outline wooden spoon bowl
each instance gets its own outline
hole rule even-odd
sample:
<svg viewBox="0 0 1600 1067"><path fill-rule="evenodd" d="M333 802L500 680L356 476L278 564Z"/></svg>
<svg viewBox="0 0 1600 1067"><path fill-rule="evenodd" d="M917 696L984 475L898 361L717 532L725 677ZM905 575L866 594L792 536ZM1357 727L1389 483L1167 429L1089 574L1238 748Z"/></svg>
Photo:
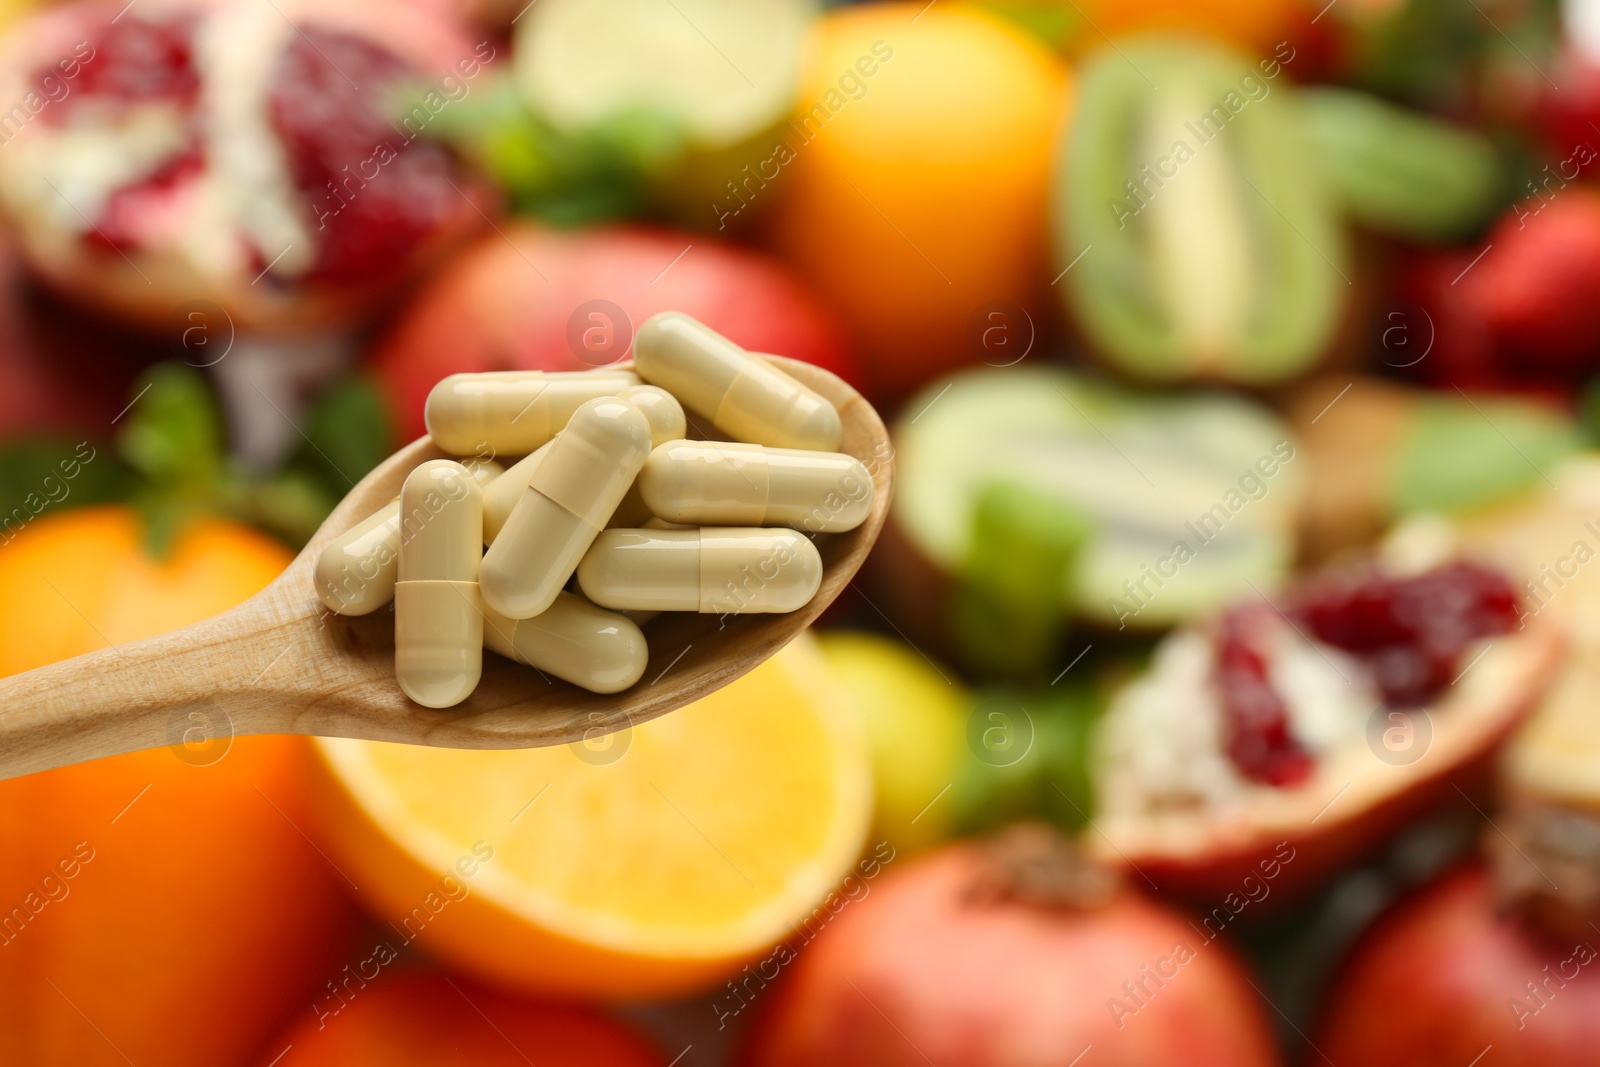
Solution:
<svg viewBox="0 0 1600 1067"><path fill-rule="evenodd" d="M421 462L444 455L426 436L401 449L355 485L288 568L263 591L235 609L177 631L105 649L0 680L0 778L164 744L179 747L178 754L240 734L293 733L479 749L538 747L579 741L639 724L683 706L743 675L806 629L850 583L883 527L891 494L894 452L881 418L853 388L824 369L779 357L766 357L838 406L844 429L841 450L862 460L874 477L874 502L868 519L853 531L816 538L825 568L818 594L803 609L789 614L709 615L666 613L645 625L651 656L641 681L619 694L598 695L486 652L481 683L468 701L447 710L427 709L406 699L394 679L393 611L352 618L325 610L313 588L313 568L324 546L394 498L407 474Z"/></svg>

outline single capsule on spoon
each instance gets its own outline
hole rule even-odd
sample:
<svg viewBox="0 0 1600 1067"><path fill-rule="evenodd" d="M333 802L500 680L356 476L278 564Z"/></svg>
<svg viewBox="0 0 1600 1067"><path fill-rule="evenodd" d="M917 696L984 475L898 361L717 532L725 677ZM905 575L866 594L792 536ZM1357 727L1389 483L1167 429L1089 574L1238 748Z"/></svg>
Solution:
<svg viewBox="0 0 1600 1067"><path fill-rule="evenodd" d="M474 691L482 673L483 615L478 583L481 555L481 489L464 466L451 460L431 460L420 465L405 479L400 496L401 544L395 588L395 673L402 690L413 700L429 708L445 708L462 702Z"/></svg>
<svg viewBox="0 0 1600 1067"><path fill-rule="evenodd" d="M652 448L661 446L667 442L684 438L687 424L683 408L671 394L656 386L642 385L626 391L623 396L640 409L650 424ZM641 496L636 479L630 487L608 523L608 527L639 527L653 517Z"/></svg>
<svg viewBox="0 0 1600 1067"><path fill-rule="evenodd" d="M753 444L683 440L654 449L637 478L640 495L651 514L669 522L686 525L759 526L784 525L810 533L842 532L858 527L871 512L874 493L872 477L861 462L848 454L771 448Z"/></svg>
<svg viewBox="0 0 1600 1067"><path fill-rule="evenodd" d="M582 404L602 396L614 396L639 383L637 374L617 369L573 372L515 371L453 374L440 381L429 394L425 409L425 423L434 441L442 450L460 455L475 454L486 449L497 455L529 454L552 439Z"/></svg>
<svg viewBox="0 0 1600 1067"><path fill-rule="evenodd" d="M711 527L694 529L612 529L600 534L578 568L579 585L586 597L604 608L639 611L684 611L712 614L780 613L794 611L808 603L819 588L824 567L817 549L808 538L792 530Z"/></svg>
<svg viewBox="0 0 1600 1067"><path fill-rule="evenodd" d="M546 444L516 463L484 487L484 537L486 545L492 543L525 490L534 472L551 446ZM620 396L637 406L650 426L652 448L684 436L686 422L682 407L669 393L657 387L640 385L625 389ZM639 497L635 485L629 488L611 521L611 525L641 525L651 517Z"/></svg>
<svg viewBox="0 0 1600 1067"><path fill-rule="evenodd" d="M626 617L601 608L577 595L561 592L547 610L526 620L511 619L485 608L484 645L492 651L593 692L607 694L622 691L640 680L648 660L648 647L640 628Z"/></svg>
<svg viewBox="0 0 1600 1067"><path fill-rule="evenodd" d="M737 440L778 447L830 451L839 448L843 427L837 410L829 401L763 359L757 358L703 324L680 312L661 312L642 324L634 340L635 368L648 383L662 386L689 408L709 418L716 427Z"/></svg>
<svg viewBox="0 0 1600 1067"><path fill-rule="evenodd" d="M589 401L579 408L534 469L526 488L482 558L481 584L484 601L494 610L510 618L525 619L547 610L617 507L650 451L650 425L640 410L625 400L610 397Z"/></svg>

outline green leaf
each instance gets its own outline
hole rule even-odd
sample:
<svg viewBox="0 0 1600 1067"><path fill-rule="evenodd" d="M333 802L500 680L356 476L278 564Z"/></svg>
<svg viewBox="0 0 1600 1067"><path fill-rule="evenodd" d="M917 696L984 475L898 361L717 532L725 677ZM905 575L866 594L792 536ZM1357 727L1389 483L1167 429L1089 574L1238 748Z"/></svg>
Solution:
<svg viewBox="0 0 1600 1067"><path fill-rule="evenodd" d="M226 506L230 512L241 519L268 530L292 546L303 547L342 497L342 493L332 490L320 480L301 471L290 469L270 478L239 482L233 497Z"/></svg>
<svg viewBox="0 0 1600 1067"><path fill-rule="evenodd" d="M1477 131L1445 122L1357 91L1334 87L1304 89L1298 103L1328 185L1350 215L1372 228L1423 241L1460 240L1484 227L1505 200L1506 180L1494 141Z"/></svg>
<svg viewBox="0 0 1600 1067"><path fill-rule="evenodd" d="M0 445L0 544L7 543L34 519L55 509L124 500L133 489L132 473L104 445L50 438L13 441Z"/></svg>
<svg viewBox="0 0 1600 1067"><path fill-rule="evenodd" d="M151 370L146 388L130 410L128 423L117 439L117 450L125 461L156 486L172 488L187 494L209 493L222 475L224 450L221 420L214 399L200 371L180 363L162 363Z"/></svg>
<svg viewBox="0 0 1600 1067"><path fill-rule="evenodd" d="M672 119L647 109L627 112L583 132L571 133L557 130L526 107L508 73L501 73L478 88L472 95L442 112L426 132L447 142L496 180L521 210L564 227L641 214L648 207L650 177L678 165L687 149L685 134Z"/></svg>
<svg viewBox="0 0 1600 1067"><path fill-rule="evenodd" d="M341 497L387 456L393 430L386 407L374 383L365 378L351 377L334 382L309 406L304 423L306 441L297 452L294 462Z"/></svg>

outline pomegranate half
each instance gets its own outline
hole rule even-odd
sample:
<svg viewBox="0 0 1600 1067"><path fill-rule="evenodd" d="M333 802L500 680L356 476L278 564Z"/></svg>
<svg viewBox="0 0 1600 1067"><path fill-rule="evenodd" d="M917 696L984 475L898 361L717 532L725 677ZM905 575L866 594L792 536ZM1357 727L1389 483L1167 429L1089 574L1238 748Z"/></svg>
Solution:
<svg viewBox="0 0 1600 1067"><path fill-rule="evenodd" d="M207 0L88 0L44 9L20 23L0 43L0 98L9 108L0 124L0 213L36 273L70 297L150 325L168 324L183 304L206 300L221 307L241 330L284 330L350 320L365 313L432 254L483 222L483 194L433 136L441 113L471 92L496 46L470 43L452 24L413 5L375 0L279 0L260 4Z"/></svg>
<svg viewBox="0 0 1600 1067"><path fill-rule="evenodd" d="M1539 699L1565 648L1555 616L1528 619L1509 578L1485 566L1445 556L1423 566L1376 559L1309 576L1272 601L1245 601L1214 619L1173 633L1157 648L1150 670L1115 695L1095 737L1097 812L1085 846L1101 861L1136 870L1155 884L1238 914L1263 863L1285 848L1293 857L1272 881L1273 908L1308 888L1438 802L1482 789L1494 753Z"/></svg>

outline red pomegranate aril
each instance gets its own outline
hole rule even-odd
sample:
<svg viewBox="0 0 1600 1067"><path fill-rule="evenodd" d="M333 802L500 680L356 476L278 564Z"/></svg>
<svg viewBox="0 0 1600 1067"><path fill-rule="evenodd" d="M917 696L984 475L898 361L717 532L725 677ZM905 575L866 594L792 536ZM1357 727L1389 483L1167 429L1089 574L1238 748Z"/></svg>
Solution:
<svg viewBox="0 0 1600 1067"><path fill-rule="evenodd" d="M192 105L199 93L199 77L193 62L194 17L187 15L156 23L131 15L109 24L101 34L89 41L94 53L82 62L69 94L62 100L63 107L45 109L40 115L48 122L61 122L76 103L92 96L130 101L169 100L184 106ZM55 73L53 66L40 71L34 82Z"/></svg>
<svg viewBox="0 0 1600 1067"><path fill-rule="evenodd" d="M452 184L453 161L443 146L410 140L382 108L396 86L413 72L403 60L374 44L348 34L309 29L287 47L274 74L270 103L272 119L288 154L292 175L317 224L318 255L307 277L338 282L361 282L385 276L404 266L407 256L451 215L460 194Z"/></svg>
<svg viewBox="0 0 1600 1067"><path fill-rule="evenodd" d="M1305 779L1312 770L1312 759L1292 733L1287 706L1271 682L1266 655L1255 644L1263 622L1270 624L1272 620L1262 618L1260 605L1252 605L1232 611L1220 620L1217 637L1215 682L1224 718L1225 751L1235 768L1248 779L1277 787L1289 786Z"/></svg>
<svg viewBox="0 0 1600 1067"><path fill-rule="evenodd" d="M141 245L144 231L140 220L153 201L200 174L204 167L204 160L199 143L193 142L182 154L171 158L143 180L120 187L108 197L100 217L84 238L86 242L115 251L134 251Z"/></svg>
<svg viewBox="0 0 1600 1067"><path fill-rule="evenodd" d="M1381 694L1389 706L1413 706L1429 702L1455 679L1462 654L1475 642L1513 630L1520 620L1519 599L1509 580L1499 573L1472 562L1456 561L1406 578L1391 578L1373 569L1355 576L1336 575L1312 581L1296 596L1296 611L1314 638L1361 658L1373 672Z"/></svg>
<svg viewBox="0 0 1600 1067"><path fill-rule="evenodd" d="M309 27L286 44L273 72L270 105L272 119L296 168L320 171L323 180L371 155L378 141L394 141L397 134L382 106L393 103L389 96L397 82L414 73L406 62L383 47L350 34Z"/></svg>

